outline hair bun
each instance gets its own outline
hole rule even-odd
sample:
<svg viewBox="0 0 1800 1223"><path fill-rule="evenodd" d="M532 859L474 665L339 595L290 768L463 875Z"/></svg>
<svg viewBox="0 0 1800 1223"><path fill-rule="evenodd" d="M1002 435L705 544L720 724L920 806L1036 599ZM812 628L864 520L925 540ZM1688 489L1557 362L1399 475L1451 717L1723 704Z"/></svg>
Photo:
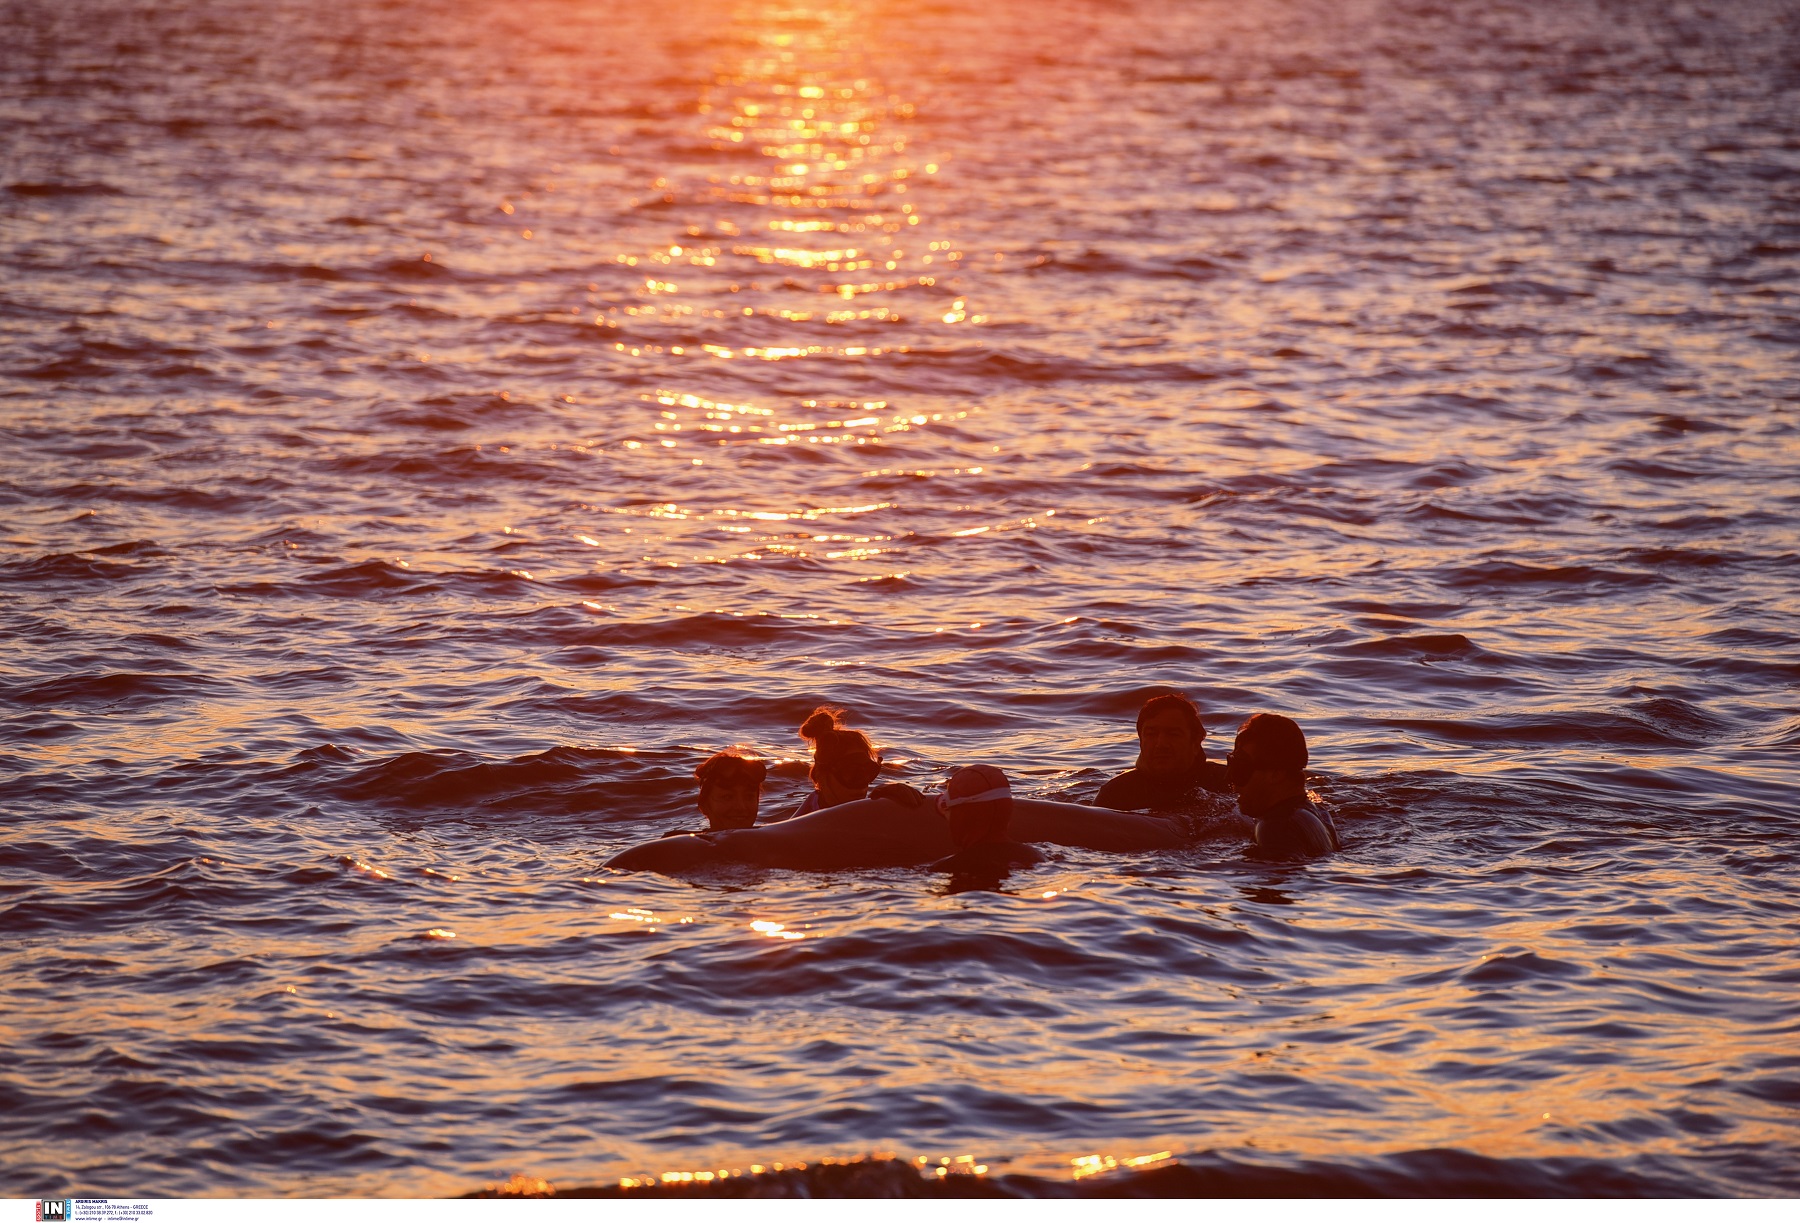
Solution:
<svg viewBox="0 0 1800 1223"><path fill-rule="evenodd" d="M832 707L822 706L817 708L802 724L799 730L800 737L810 740L818 740L824 737L827 733L840 728L839 718L843 711Z"/></svg>
<svg viewBox="0 0 1800 1223"><path fill-rule="evenodd" d="M881 757L866 733L843 726L844 709L820 705L801 725L799 735L814 744L813 763L808 775L816 782L823 775L829 775L854 788L865 789L879 773Z"/></svg>

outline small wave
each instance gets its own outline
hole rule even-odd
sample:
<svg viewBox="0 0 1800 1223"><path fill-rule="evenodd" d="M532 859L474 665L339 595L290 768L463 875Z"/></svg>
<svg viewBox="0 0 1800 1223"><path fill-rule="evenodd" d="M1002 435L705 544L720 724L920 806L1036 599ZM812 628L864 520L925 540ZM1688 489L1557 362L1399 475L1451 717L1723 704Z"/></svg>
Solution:
<svg viewBox="0 0 1800 1223"><path fill-rule="evenodd" d="M16 367L10 371L18 376L46 381L76 379L105 376L116 372L113 368L95 361L85 356L59 358L39 365Z"/></svg>
<svg viewBox="0 0 1800 1223"><path fill-rule="evenodd" d="M1800 636L1793 633L1739 626L1715 631L1707 634L1701 639L1710 645L1733 652L1766 651L1781 654L1800 652Z"/></svg>
<svg viewBox="0 0 1800 1223"><path fill-rule="evenodd" d="M1332 602L1329 606L1354 614L1402 620L1429 621L1440 619L1460 611L1464 605L1460 603L1422 602L1396 602L1362 599L1349 599Z"/></svg>
<svg viewBox="0 0 1800 1223"><path fill-rule="evenodd" d="M512 420L536 414L538 408L514 399L506 391L482 394L430 396L419 400L415 405L391 408L375 414L373 419L379 423L402 428L420 428L438 431L458 431L502 420Z"/></svg>
<svg viewBox="0 0 1800 1223"><path fill-rule="evenodd" d="M1608 713L1595 711L1572 711L1564 713L1500 715L1481 719L1399 718L1386 720L1384 724L1398 729L1414 731L1445 741L1497 750L1525 747L1562 748L1589 747L1636 748L1692 748L1696 741L1696 727L1704 715L1675 717L1668 714L1664 703L1656 703L1649 712Z"/></svg>
<svg viewBox="0 0 1800 1223"><path fill-rule="evenodd" d="M123 196L126 192L109 184L97 182L21 182L10 183L6 189L15 196L38 199L71 198L103 196Z"/></svg>
<svg viewBox="0 0 1800 1223"><path fill-rule="evenodd" d="M171 555L169 551L152 540L131 540L88 550L90 555L105 556L126 556L159 557Z"/></svg>
<svg viewBox="0 0 1800 1223"><path fill-rule="evenodd" d="M344 273L322 265L310 263L289 263L268 261L241 265L235 269L249 276L268 281L278 282L295 280L328 283L339 282L349 279Z"/></svg>
<svg viewBox="0 0 1800 1223"><path fill-rule="evenodd" d="M144 567L125 563L96 559L94 554L56 553L29 560L0 564L0 571L8 583L21 583L61 585L69 583L108 583L140 577L144 572Z"/></svg>
<svg viewBox="0 0 1800 1223"><path fill-rule="evenodd" d="M1800 1109L1800 1077L1769 1076L1747 1082L1739 1088L1744 1094L1791 1108Z"/></svg>
<svg viewBox="0 0 1800 1223"><path fill-rule="evenodd" d="M1500 954L1484 957L1480 963L1464 972L1460 978L1463 984L1473 987L1508 985L1545 979L1563 980L1587 975L1588 970L1576 964L1543 956L1528 950L1522 950L1512 954Z"/></svg>
<svg viewBox="0 0 1800 1223"><path fill-rule="evenodd" d="M1671 547L1631 548L1619 554L1619 559L1631 564L1662 568L1710 570L1726 565L1746 563L1757 559L1743 554L1715 552L1702 549ZM1793 557L1769 557L1771 563L1790 564Z"/></svg>
<svg viewBox="0 0 1800 1223"><path fill-rule="evenodd" d="M257 493L234 492L195 487L178 487L148 488L141 490L120 489L113 492L114 499L124 502L134 502L221 514L247 513L264 510L269 503L263 493L288 487L287 483L279 479L265 479L256 481L241 481L236 488L259 488Z"/></svg>
<svg viewBox="0 0 1800 1223"><path fill-rule="evenodd" d="M1677 740L1700 742L1720 739L1730 728L1730 723L1710 714L1700 707L1676 698L1651 698L1628 708L1631 716Z"/></svg>
<svg viewBox="0 0 1800 1223"><path fill-rule="evenodd" d="M474 812L531 812L560 815L590 815L600 819L620 812L636 816L648 810L660 814L691 801L692 767L699 760L606 749L562 747L491 763L462 752L411 752L357 770L349 775L315 784L317 794L376 807Z"/></svg>
<svg viewBox="0 0 1800 1223"><path fill-rule="evenodd" d="M1074 357L1058 352L1039 352L1018 347L1008 350L914 346L904 352L890 354L879 369L883 373L890 368L903 375L909 384L924 380L927 390L935 386L952 392L995 379L1031 384L1063 382L1213 381L1234 371L1207 369L1195 364L1166 361L1135 363L1113 363Z"/></svg>
<svg viewBox="0 0 1800 1223"><path fill-rule="evenodd" d="M96 705L113 706L137 706L169 699L196 699L220 688L215 681L192 675L122 672L66 676L5 691L5 699L15 704L57 707Z"/></svg>
<svg viewBox="0 0 1800 1223"><path fill-rule="evenodd" d="M724 651L777 649L788 652L856 638L862 651L870 647L866 632L852 625L835 624L816 619L768 614L699 613L694 615L607 623L602 637L607 645L692 648L703 644L706 649ZM592 579L564 579L555 584L577 586Z"/></svg>
<svg viewBox="0 0 1800 1223"><path fill-rule="evenodd" d="M1578 380L1606 382L1641 378L1657 384L1677 371L1669 360L1653 355L1611 357L1607 360L1582 360L1572 363L1570 374Z"/></svg>
<svg viewBox="0 0 1800 1223"><path fill-rule="evenodd" d="M1181 946L1138 931L1103 945L1076 941L1041 932L1025 934L956 928L915 929L910 927L770 944L753 954L717 956L705 967L716 991L727 996L788 999L841 995L847 988L855 992L846 1003L881 1010L1023 1016L1049 1020L1061 1014L1060 1009L1008 991L1008 996L986 999L956 990L940 991L931 996L911 996L903 983L920 975L954 972L960 965L984 978L992 976L1043 982L1081 978L1094 988L1130 986L1147 976L1146 954L1168 955ZM1184 969L1238 978L1242 971L1187 950L1178 956ZM856 980L846 982L845 969L855 965Z"/></svg>
<svg viewBox="0 0 1800 1223"><path fill-rule="evenodd" d="M214 1146L195 1149L187 1153L188 1160L205 1162L217 1176L229 1169L255 1169L292 1168L325 1173L359 1165L391 1168L406 1163L401 1155L387 1147L379 1138L339 1123L322 1121L290 1129L267 1131L224 1139ZM328 1050L314 1049L308 1051L311 1058L323 1056Z"/></svg>
<svg viewBox="0 0 1800 1223"><path fill-rule="evenodd" d="M341 456L326 460L320 465L330 471L356 475L395 476L419 479L435 484L452 485L489 480L534 483L554 482L560 473L554 468L523 457L491 451L477 445L432 452L408 451Z"/></svg>
<svg viewBox="0 0 1800 1223"><path fill-rule="evenodd" d="M383 282L393 279L408 281L443 281L455 278L455 274L437 257L430 254L425 254L414 258L391 259L366 270L359 278L372 279Z"/></svg>
<svg viewBox="0 0 1800 1223"><path fill-rule="evenodd" d="M1656 430L1667 434L1678 435L1697 432L1717 432L1726 430L1730 427L1706 419L1665 413L1656 415L1653 420Z"/></svg>
<svg viewBox="0 0 1800 1223"><path fill-rule="evenodd" d="M1409 476L1407 483L1410 487L1422 489L1434 489L1460 487L1478 482L1493 474L1491 470L1464 461L1450 461L1431 464Z"/></svg>
<svg viewBox="0 0 1800 1223"><path fill-rule="evenodd" d="M1536 328L1518 324L1503 325L1473 321L1467 318L1435 325L1428 330L1434 336L1455 340L1488 339L1530 340L1541 338L1544 333ZM1462 308L1469 309L1486 307L1486 302L1462 303Z"/></svg>
<svg viewBox="0 0 1800 1223"><path fill-rule="evenodd" d="M1535 300L1559 303L1575 299L1591 298L1592 294L1585 290L1546 282L1526 279L1509 280L1480 280L1447 289L1448 293L1458 296L1494 297L1519 300Z"/></svg>
<svg viewBox="0 0 1800 1223"><path fill-rule="evenodd" d="M1654 584L1659 580L1651 575L1606 569L1588 565L1536 565L1505 561L1491 561L1440 570L1445 586L1460 589L1505 588L1532 585L1550 587L1598 587L1602 593Z"/></svg>
<svg viewBox="0 0 1800 1223"><path fill-rule="evenodd" d="M326 597L355 599L432 593L442 588L425 575L416 575L402 567L379 561L369 561L357 565L343 566L290 581L257 581L220 584L216 589L221 593L259 598L289 598Z"/></svg>
<svg viewBox="0 0 1800 1223"><path fill-rule="evenodd" d="M290 545L295 547L308 546L323 548L331 546L337 541L330 535L297 525L287 525L272 528L244 541L245 547L264 548Z"/></svg>
<svg viewBox="0 0 1800 1223"><path fill-rule="evenodd" d="M1789 749L1800 747L1800 718L1795 718L1786 721L1758 741L1758 746Z"/></svg>
<svg viewBox="0 0 1800 1223"><path fill-rule="evenodd" d="M1026 265L1029 271L1061 271L1080 275L1125 276L1150 279L1161 278L1201 281L1211 280L1229 271L1224 265L1202 256L1177 256L1163 259L1151 258L1137 259L1089 248L1077 254L1067 255L1054 254L1042 256Z"/></svg>
<svg viewBox="0 0 1800 1223"><path fill-rule="evenodd" d="M184 857L144 874L105 878L75 892L28 893L0 914L9 931L80 931L84 933L133 927L147 919L192 914L226 903L243 901L243 892L234 884L213 879L190 857Z"/></svg>
<svg viewBox="0 0 1800 1223"><path fill-rule="evenodd" d="M125 504L161 506L225 514L243 512L266 508L267 502L263 497L233 492L224 492L191 486L99 484L80 483L55 489L51 495L64 502L107 500ZM269 487L287 487L279 480L242 481L237 487L251 487L254 482Z"/></svg>
<svg viewBox="0 0 1800 1223"><path fill-rule="evenodd" d="M1647 479L1661 481L1692 482L1716 477L1720 472L1694 466L1683 466L1672 463L1640 458L1628 458L1610 461L1604 465L1606 470Z"/></svg>
<svg viewBox="0 0 1800 1223"><path fill-rule="evenodd" d="M1454 658L1472 660L1497 657L1461 633L1429 633L1380 638L1331 647L1334 652L1354 656L1420 659L1441 659Z"/></svg>

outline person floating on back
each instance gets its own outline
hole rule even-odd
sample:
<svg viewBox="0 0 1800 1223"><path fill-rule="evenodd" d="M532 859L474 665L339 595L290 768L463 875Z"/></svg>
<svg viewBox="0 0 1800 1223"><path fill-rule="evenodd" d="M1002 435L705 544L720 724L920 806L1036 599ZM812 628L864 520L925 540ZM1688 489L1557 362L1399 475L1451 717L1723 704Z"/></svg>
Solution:
<svg viewBox="0 0 1800 1223"><path fill-rule="evenodd" d="M1329 854L1341 848L1331 815L1308 799L1303 778L1309 755L1303 733L1295 721L1281 715L1259 712L1241 725L1225 767L1241 813L1253 822L1254 852L1259 856L1278 858L1310 857Z"/></svg>
<svg viewBox="0 0 1800 1223"><path fill-rule="evenodd" d="M785 818L793 818L867 797L870 785L879 773L881 757L865 733L842 726L843 710L820 705L801 725L798 734L813 744L813 761L808 774L815 787L802 803Z"/></svg>
<svg viewBox="0 0 1800 1223"><path fill-rule="evenodd" d="M1207 760L1203 744L1206 732L1194 703L1184 696L1172 693L1149 697L1138 712L1136 727L1140 748L1136 767L1106 782L1095 799L1097 805L1118 810L1177 811L1195 806L1202 791L1225 795L1229 790L1223 765Z"/></svg>
<svg viewBox="0 0 1800 1223"><path fill-rule="evenodd" d="M932 869L953 874L953 891L995 886L1014 867L1037 865L1047 859L1034 846L1006 839L1014 807L1009 781L1000 769L985 764L957 769L936 801L937 812L945 819L956 851L932 864Z"/></svg>

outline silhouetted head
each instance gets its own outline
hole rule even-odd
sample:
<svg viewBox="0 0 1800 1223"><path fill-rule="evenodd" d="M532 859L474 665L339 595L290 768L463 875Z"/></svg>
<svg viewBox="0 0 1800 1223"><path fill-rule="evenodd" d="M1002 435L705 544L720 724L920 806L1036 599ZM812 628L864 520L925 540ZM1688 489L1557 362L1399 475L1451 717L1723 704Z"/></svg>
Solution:
<svg viewBox="0 0 1800 1223"><path fill-rule="evenodd" d="M1145 701L1138 714L1136 726L1140 747L1137 767L1151 773L1185 773L1205 758L1202 744L1207 735L1197 709L1191 700L1181 694L1170 693L1151 697Z"/></svg>
<svg viewBox="0 0 1800 1223"><path fill-rule="evenodd" d="M940 813L946 818L953 844L959 850L981 843L1003 841L1012 815L1013 801L1009 782L1001 770L991 765L974 765L958 769L950 778L937 802Z"/></svg>
<svg viewBox="0 0 1800 1223"><path fill-rule="evenodd" d="M696 804L708 819L710 828L715 830L750 827L755 823L762 786L767 774L766 761L743 754L735 749L727 749L713 755L696 768L695 774L700 786Z"/></svg>
<svg viewBox="0 0 1800 1223"><path fill-rule="evenodd" d="M1251 717L1240 727L1227 763L1227 781L1238 796L1239 805L1247 814L1294 793L1304 793L1304 773L1309 757L1304 734L1294 720L1278 714L1260 713Z"/></svg>
<svg viewBox="0 0 1800 1223"><path fill-rule="evenodd" d="M824 804L828 806L864 797L871 783L879 773L881 757L863 732L842 726L843 709L821 706L808 717L799 729L800 736L814 744L814 758L809 774Z"/></svg>

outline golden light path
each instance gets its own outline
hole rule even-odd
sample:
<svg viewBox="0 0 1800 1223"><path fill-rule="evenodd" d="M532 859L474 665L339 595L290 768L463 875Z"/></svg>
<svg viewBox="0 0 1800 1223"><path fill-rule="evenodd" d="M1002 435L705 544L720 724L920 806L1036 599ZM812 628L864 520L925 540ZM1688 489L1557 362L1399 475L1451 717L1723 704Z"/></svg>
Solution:
<svg viewBox="0 0 1800 1223"><path fill-rule="evenodd" d="M336 126L331 160L281 166L289 116L252 133L178 117L191 96L147 91L140 129L169 143L160 185L93 150L7 192L46 284L9 319L35 380L13 400L51 406L8 436L35 466L7 485L18 673L8 783L55 817L19 825L21 873L43 875L14 964L50 983L0 1019L6 1045L55 1085L113 1061L131 1087L138 1050L218 1094L221 1134L254 1074L273 1101L254 1123L277 1134L294 1099L322 1112L434 1093L445 1111L532 1091L718 1073L668 1093L730 1118L726 1088L819 1101L824 1122L783 1147L771 1129L649 1121L620 1185L689 1184L805 1165L732 1163L732 1151L809 1158L832 1147L834 1109L900 1097L977 1116L962 1089L1014 1108L988 1128L1084 1179L1218 1144L1351 1161L1448 1146L1482 1156L1718 1161L1793 1146L1777 865L1758 796L1784 783L1785 488L1754 476L1793 466L1788 279L1722 209L1768 207L1780 133L1700 153L1680 191L1655 166L1677 164L1687 113L1638 162L1619 158L1605 220L1606 258L1576 246L1559 207L1526 201L1576 197L1616 169L1570 169L1526 132L1510 197L1481 198L1489 128L1436 132L1445 153L1385 127L1434 87L1367 46L1369 80L1350 81L1326 52L1271 50L1245 31L1281 6L1171 5L1184 56L1237 71L1217 50L1232 30L1266 80L1132 76L1156 59L1157 28L1117 35L1104 78L1070 72L1107 103L1089 115L1044 83L1083 54L1077 38L1042 47L1034 95L990 75L970 5L914 20L961 31L942 109L883 37L900 5L745 2L626 82L612 99L594 66L611 19L595 5L515 34L463 110L420 82L393 79L419 112L358 113L360 81L290 80L293 97ZM876 876L707 890L599 870L605 839L691 818L694 756L729 738L759 736L785 779L803 774L783 703L848 694L878 732L935 768L956 753L1003 752L1038 791L1066 783L1090 792L1126 740L1138 683L1205 683L1217 707L1290 700L1325 726L1326 781L1365 819L1366 852L1321 865L1301 903L1239 863L1130 864L1069 856L977 902ZM1761 198L1739 190L1709 220L1638 205L1677 198L1737 157ZM877 976L922 946L936 1011L893 984L847 1000L840 976ZM218 215L171 208L170 184L254 163ZM562 1141L515 1129L516 1192L548 1191ZM905 1157L934 1176L990 1175L1001 1150ZM1026 968L957 939L978 902L987 951L1017 935ZM748 1016L781 1013L770 1042L729 1065ZM852 1050L841 1061L783 1061L791 1035ZM1005 5L995 28L1027 42L1037 9ZM342 10L345 22L410 20L407 3ZM238 897L268 892L269 912L211 920ZM417 66L447 53L428 41L388 49ZM1482 807L1488 796L1544 797L1541 811ZM1072 117L1082 142L1032 161ZM1091 986L1064 969L1117 970L1125 985ZM744 975L693 1006L695 979ZM395 1151L419 1128L370 1124ZM142 100L107 81L108 115Z"/></svg>
<svg viewBox="0 0 1800 1223"><path fill-rule="evenodd" d="M980 325L963 297L938 292L939 279L961 267L966 255L923 214L908 187L941 171L938 162L912 159L904 126L913 108L884 88L869 50L871 12L857 5L770 6L738 13L735 28L749 45L743 57L720 65L696 108L713 154L732 168L710 172L686 193L666 179L656 184L690 214L676 237L660 247L617 252L616 263L646 271L635 296L601 301L592 322L603 329L652 321L674 332L700 316L774 337L785 328L798 332L794 342L615 341L616 353L643 360L665 386L642 396L659 409L648 434L619 443L626 450L688 451L690 465L701 466L718 446L862 446L881 438L963 419L967 411L897 411L887 398L734 402L680 384L680 374L697 362L837 362L854 371L911 346L879 340L882 329L914 331L922 316L947 329ZM695 554L690 560L726 562L782 555L853 561L880 556L888 536L834 532L770 536L739 525L726 530L746 537L734 551ZM811 520L867 511L810 506L714 506L705 514L744 522ZM757 301L734 312L704 304L754 289ZM853 329L856 338L822 343L822 332Z"/></svg>

